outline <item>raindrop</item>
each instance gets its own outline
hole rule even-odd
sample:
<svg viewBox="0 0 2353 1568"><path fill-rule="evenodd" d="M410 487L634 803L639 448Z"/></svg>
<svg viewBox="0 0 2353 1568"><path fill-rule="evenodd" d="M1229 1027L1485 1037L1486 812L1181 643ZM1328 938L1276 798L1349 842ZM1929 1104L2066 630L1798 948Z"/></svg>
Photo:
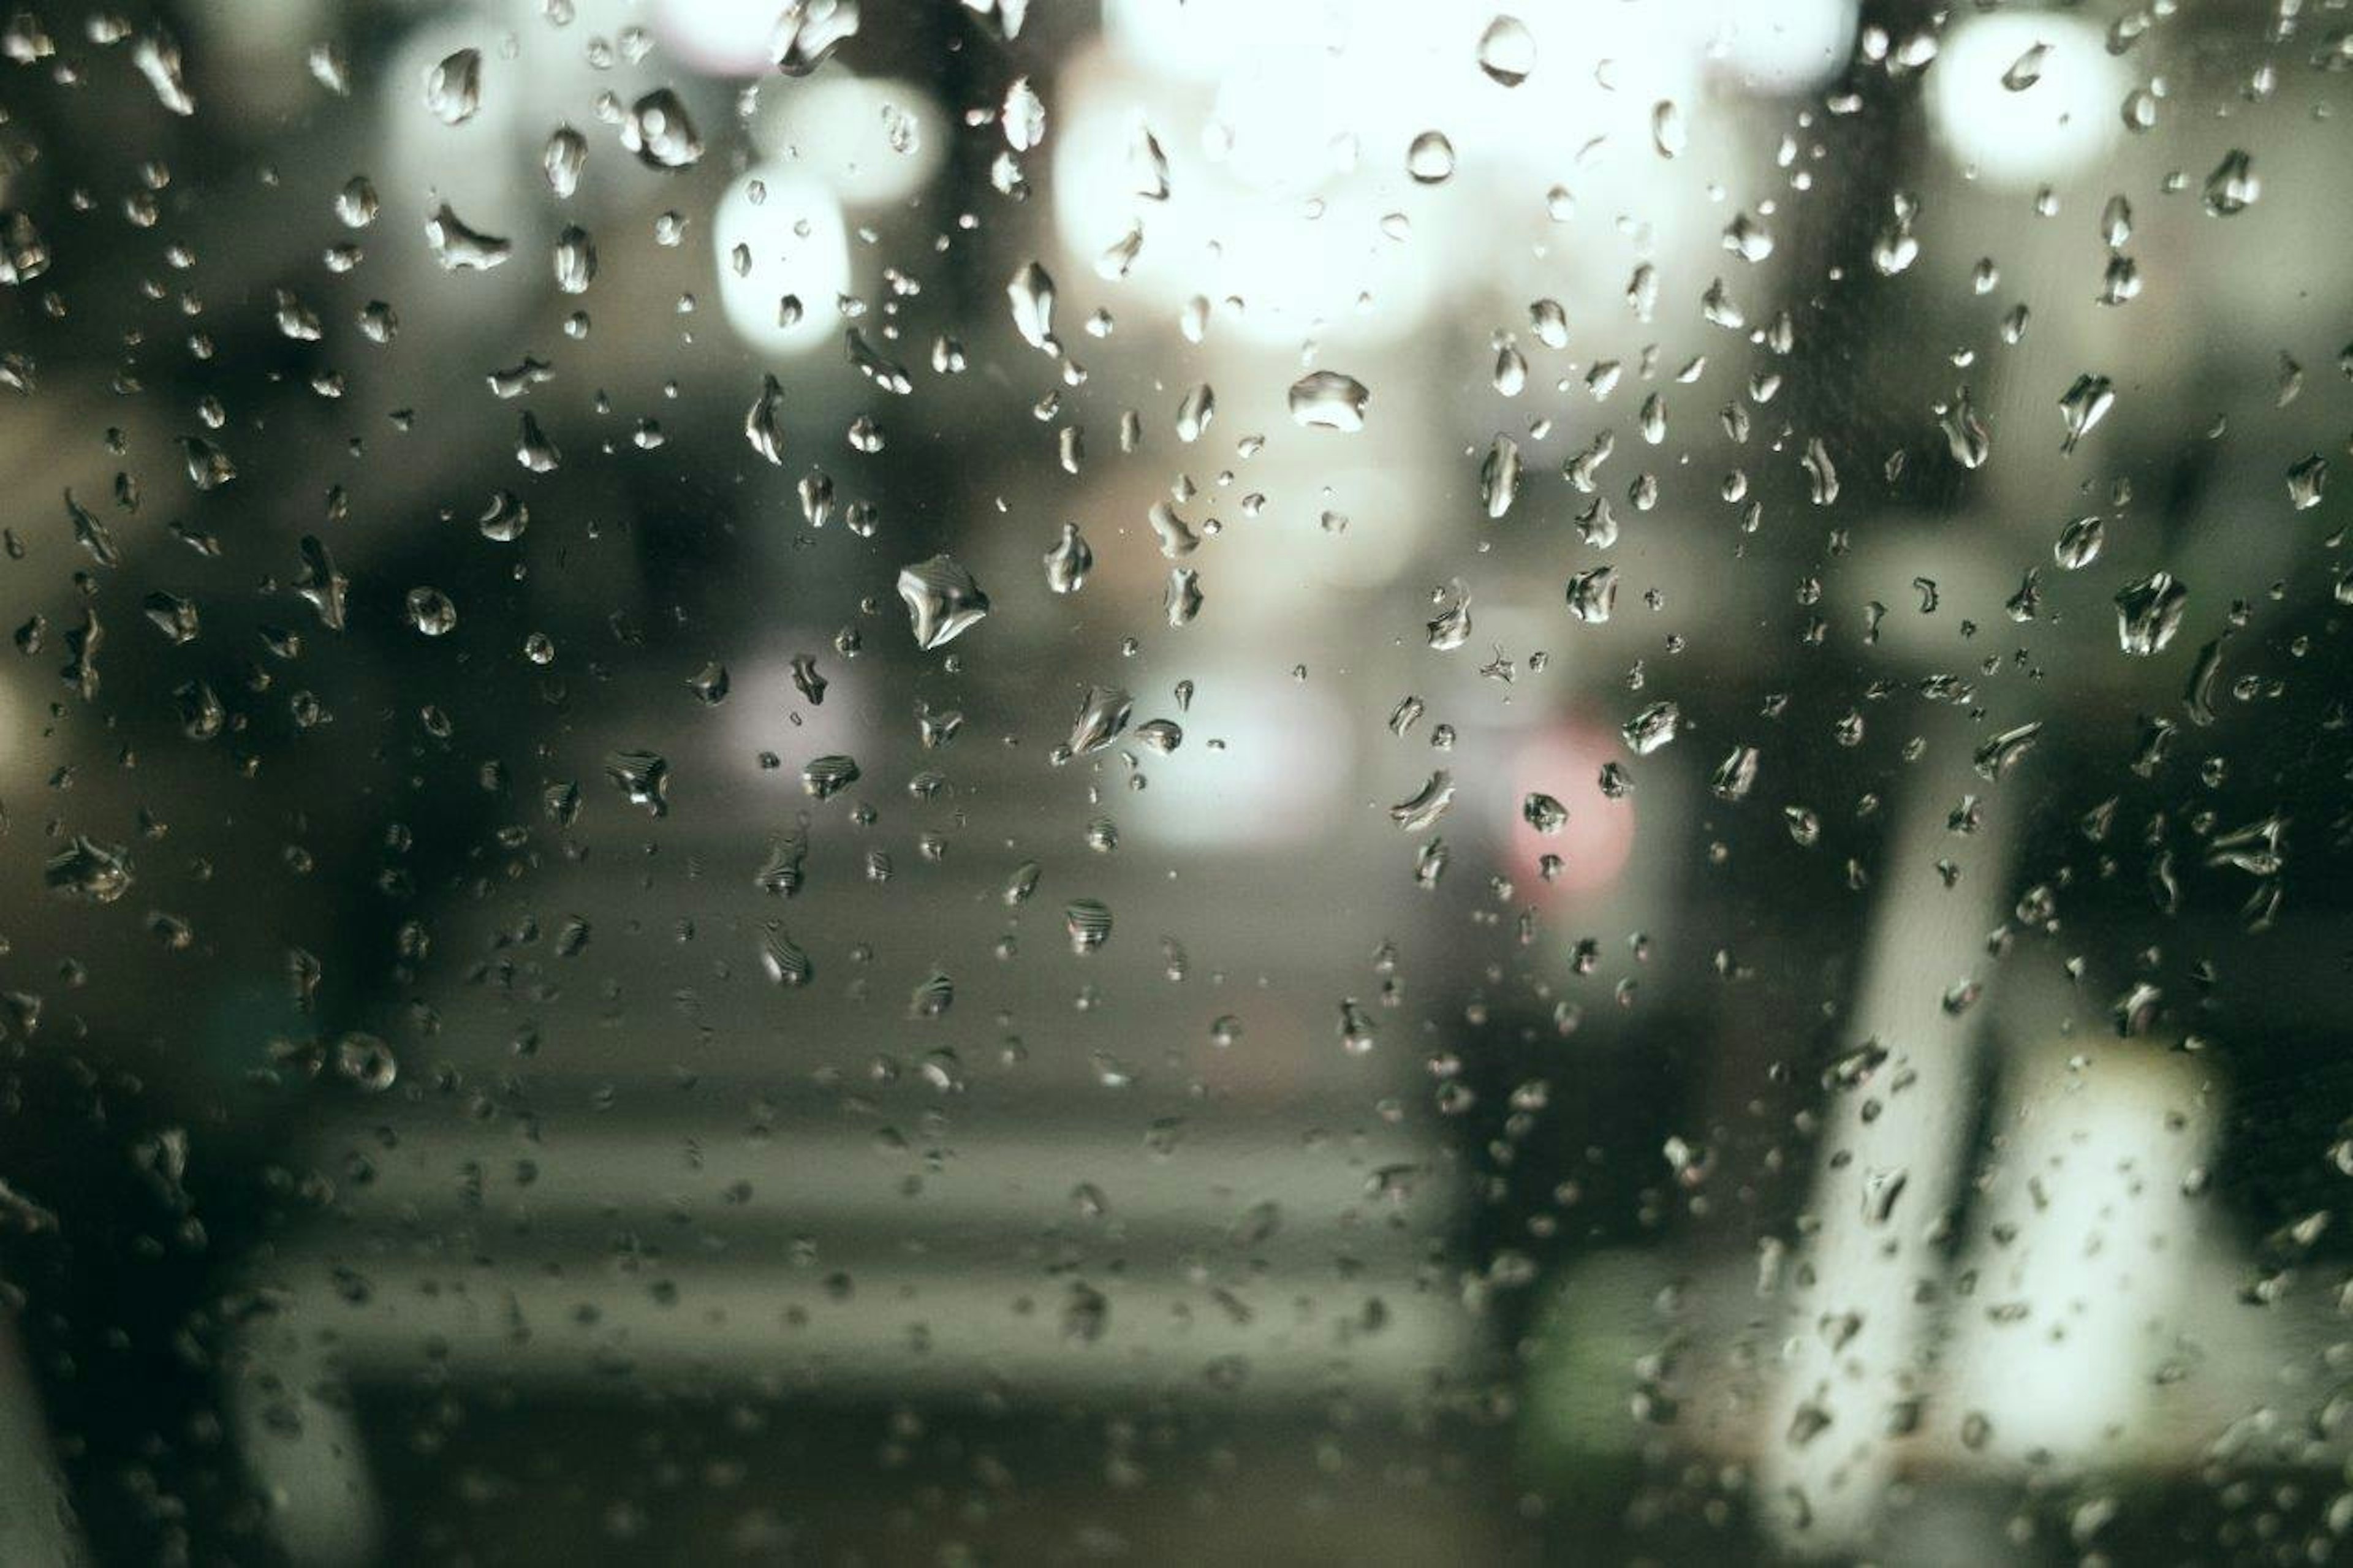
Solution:
<svg viewBox="0 0 2353 1568"><path fill-rule="evenodd" d="M2053 546L2053 559L2063 570L2078 570L2092 563L2099 556L2105 539L2105 525L2098 516L2083 516L2072 520L2064 525Z"/></svg>
<svg viewBox="0 0 2353 1568"><path fill-rule="evenodd" d="M1061 595L1074 594L1080 590L1093 564L1093 552L1075 522L1065 522L1054 545L1044 556L1047 581L1052 592Z"/></svg>
<svg viewBox="0 0 2353 1568"><path fill-rule="evenodd" d="M862 776L859 765L851 757L840 754L826 754L815 758L804 766L801 776L804 790L811 797L819 800L829 799Z"/></svg>
<svg viewBox="0 0 2353 1568"><path fill-rule="evenodd" d="M1072 756L1088 754L1106 748L1127 728L1134 706L1130 694L1118 687L1097 686L1089 687L1074 720L1066 748Z"/></svg>
<svg viewBox="0 0 2353 1568"><path fill-rule="evenodd" d="M681 101L671 89L659 88L636 100L619 131L623 145L649 167L669 170L687 169L701 160L704 149Z"/></svg>
<svg viewBox="0 0 2353 1568"><path fill-rule="evenodd" d="M2243 211L2260 196L2261 180L2253 173L2251 156L2242 150L2232 149L2207 179L2203 188L2205 207L2211 216L2228 217Z"/></svg>
<svg viewBox="0 0 2353 1568"><path fill-rule="evenodd" d="M2032 87L2041 79L2045 62L2051 51L2050 46L2038 41L2027 48L2002 74L2001 82L2004 88L2012 92L2021 92Z"/></svg>
<svg viewBox="0 0 2353 1568"><path fill-rule="evenodd" d="M408 590L406 602L409 620L417 631L428 637L443 637L455 629L458 622L458 608L447 595L432 587L421 586Z"/></svg>
<svg viewBox="0 0 2353 1568"><path fill-rule="evenodd" d="M1498 433L1481 466L1479 480L1482 504L1489 519L1501 519L1508 512L1519 490L1523 475L1519 445L1511 437Z"/></svg>
<svg viewBox="0 0 2353 1568"><path fill-rule="evenodd" d="M1688 145L1688 135L1681 110L1672 100L1662 100L1654 105L1651 118L1651 139L1656 151L1662 158L1672 159L1680 155Z"/></svg>
<svg viewBox="0 0 2353 1568"><path fill-rule="evenodd" d="M774 374L765 374L761 391L744 416L745 437L753 449L772 464L781 465L784 437L776 419L784 391L778 380Z"/></svg>
<svg viewBox="0 0 2353 1568"><path fill-rule="evenodd" d="M1619 579L1617 569L1609 566L1599 566L1577 573L1568 579L1566 600L1571 614L1580 622L1595 625L1608 623L1614 606Z"/></svg>
<svg viewBox="0 0 2353 1568"><path fill-rule="evenodd" d="M512 255L512 246L509 239L473 229L459 219L448 203L443 201L427 221L426 231L429 247L444 270L486 270L502 264Z"/></svg>
<svg viewBox="0 0 2353 1568"><path fill-rule="evenodd" d="M1412 795L1390 806L1388 816L1405 832L1421 832L1433 826L1451 806L1456 788L1451 772L1442 768L1433 771L1420 788Z"/></svg>
<svg viewBox="0 0 2353 1568"><path fill-rule="evenodd" d="M426 69L424 91L426 105L445 125L457 126L472 118L480 107L482 57L479 49L469 47L453 52Z"/></svg>
<svg viewBox="0 0 2353 1568"><path fill-rule="evenodd" d="M1416 183L1427 185L1441 184L1450 179L1455 171L1456 160L1451 142L1442 132L1433 130L1421 132L1409 144L1407 159L1407 172Z"/></svg>
<svg viewBox="0 0 2353 1568"><path fill-rule="evenodd" d="M1304 427L1328 429L1350 434L1363 429L1365 409L1370 398L1366 387L1354 377L1328 370L1311 373L1293 384L1288 392L1288 405L1294 423Z"/></svg>
<svg viewBox="0 0 2353 1568"><path fill-rule="evenodd" d="M1719 798L1730 802L1745 800L1754 785L1759 764L1759 752L1757 747L1736 746L1715 770L1711 779L1711 792Z"/></svg>
<svg viewBox="0 0 2353 1568"><path fill-rule="evenodd" d="M1072 951L1081 955L1091 953L1101 948L1110 936L1113 926L1112 912L1103 902L1091 899L1079 899L1067 903L1064 910L1065 923Z"/></svg>
<svg viewBox="0 0 2353 1568"><path fill-rule="evenodd" d="M2112 381L2105 375L2086 374L2079 375L2059 402L2065 430L2062 451L2072 454L2082 437L2094 428L2108 413L2115 401Z"/></svg>
<svg viewBox="0 0 2353 1568"><path fill-rule="evenodd" d="M1627 746L1638 756L1647 756L1662 749L1675 738L1680 724L1680 712L1675 703L1669 701L1653 704L1641 710L1621 727L1620 735Z"/></svg>
<svg viewBox="0 0 2353 1568"><path fill-rule="evenodd" d="M770 56L784 75L802 78L814 72L841 45L859 32L860 17L859 0L789 0L771 34Z"/></svg>
<svg viewBox="0 0 2353 1568"><path fill-rule="evenodd" d="M1510 15L1498 15L1490 22L1478 41L1477 53L1478 66L1491 79L1506 88L1517 87L1532 74L1537 62L1537 49L1534 37L1524 23Z"/></svg>
<svg viewBox="0 0 2353 1568"><path fill-rule="evenodd" d="M2178 631L2188 598L2188 588L2168 573L2160 570L2122 590L2116 597L2120 643L2125 653L2145 658L2162 651Z"/></svg>
<svg viewBox="0 0 2353 1568"><path fill-rule="evenodd" d="M109 904L120 899L132 886L133 876L127 848L103 844L79 834L45 863L44 884L52 894L72 900Z"/></svg>
<svg viewBox="0 0 2353 1568"><path fill-rule="evenodd" d="M765 928L759 945L759 956L763 971L773 984L796 988L807 985L813 977L813 964L807 953L777 926L770 925Z"/></svg>
<svg viewBox="0 0 2353 1568"><path fill-rule="evenodd" d="M1014 324L1024 340L1033 347L1050 353L1060 352L1053 335L1055 289L1052 279L1043 267L1034 260L1024 264L1009 280L1007 290Z"/></svg>
<svg viewBox="0 0 2353 1568"><path fill-rule="evenodd" d="M586 231L575 226L567 226L559 236L554 255L554 270L558 288L566 294L578 294L586 291L596 272L597 258L593 240Z"/></svg>
<svg viewBox="0 0 2353 1568"><path fill-rule="evenodd" d="M542 164L547 184L557 199L567 199L576 192L589 148L586 137L566 123L551 134L543 151Z"/></svg>
<svg viewBox="0 0 2353 1568"><path fill-rule="evenodd" d="M641 807L657 819L668 813L669 764L666 758L650 751L630 750L612 752L606 759L605 771L608 779L622 791L628 803Z"/></svg>
<svg viewBox="0 0 2353 1568"><path fill-rule="evenodd" d="M945 645L985 617L991 607L987 596L961 564L944 552L902 569L897 582L898 592L908 608L917 647L928 650Z"/></svg>

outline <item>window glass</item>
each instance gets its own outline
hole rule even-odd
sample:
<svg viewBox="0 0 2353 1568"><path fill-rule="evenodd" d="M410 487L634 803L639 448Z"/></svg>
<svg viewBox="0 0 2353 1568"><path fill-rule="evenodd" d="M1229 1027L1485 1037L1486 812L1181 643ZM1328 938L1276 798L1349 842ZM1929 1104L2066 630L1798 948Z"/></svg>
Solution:
<svg viewBox="0 0 2353 1568"><path fill-rule="evenodd" d="M2353 428L2353 15L2338 1L1509 0L1510 11L1409 0L249 0L111 9L40 0L0 22L0 1563L2325 1562L2353 1522L2353 1251L2334 1215L2353 1175L2348 519L2330 479Z"/></svg>

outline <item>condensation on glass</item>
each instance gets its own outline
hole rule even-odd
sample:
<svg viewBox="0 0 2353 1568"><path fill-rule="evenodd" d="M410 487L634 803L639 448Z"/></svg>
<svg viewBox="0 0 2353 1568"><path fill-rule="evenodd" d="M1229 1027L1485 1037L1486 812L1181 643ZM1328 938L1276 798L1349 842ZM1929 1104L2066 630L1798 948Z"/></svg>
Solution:
<svg viewBox="0 0 2353 1568"><path fill-rule="evenodd" d="M54 1563L2326 1561L2353 1524L2353 1112L2347 515L2329 479L2353 429L2353 14L2334 0L1927 5L1924 0L1103 0L165 1L121 12L41 0L0 20L0 1562Z"/></svg>

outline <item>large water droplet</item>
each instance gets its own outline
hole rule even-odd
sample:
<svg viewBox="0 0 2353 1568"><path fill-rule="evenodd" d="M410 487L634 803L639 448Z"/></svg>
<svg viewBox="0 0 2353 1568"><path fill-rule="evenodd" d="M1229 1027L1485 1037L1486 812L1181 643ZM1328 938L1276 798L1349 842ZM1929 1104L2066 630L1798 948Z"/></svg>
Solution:
<svg viewBox="0 0 2353 1568"><path fill-rule="evenodd" d="M1288 392L1288 405L1293 422L1303 426L1352 433L1363 429L1364 413L1369 400L1369 391L1356 378L1337 372L1324 370L1311 373L1293 384Z"/></svg>
<svg viewBox="0 0 2353 1568"><path fill-rule="evenodd" d="M666 816L670 764L662 755L644 749L612 752L604 762L607 777L622 792L630 804L640 806L656 818Z"/></svg>
<svg viewBox="0 0 2353 1568"><path fill-rule="evenodd" d="M2206 210L2215 216L2227 217L2243 211L2260 196L2261 180L2253 173L2251 156L2242 150L2233 149L2228 152L2205 182L2203 193Z"/></svg>
<svg viewBox="0 0 2353 1568"><path fill-rule="evenodd" d="M126 848L104 844L77 834L66 846L48 859L44 868L44 885L54 894L69 900L101 903L112 903L129 889L134 879Z"/></svg>
<svg viewBox="0 0 2353 1568"><path fill-rule="evenodd" d="M1093 553L1075 522L1065 522L1054 545L1044 556L1047 581L1053 593L1064 595L1079 592L1093 564Z"/></svg>
<svg viewBox="0 0 2353 1568"><path fill-rule="evenodd" d="M1055 288L1051 276L1035 260L1025 263L1008 281L1007 291L1015 328L1030 346L1050 353L1060 352L1053 334Z"/></svg>
<svg viewBox="0 0 2353 1568"><path fill-rule="evenodd" d="M908 609L917 647L927 650L945 645L986 616L990 607L989 601L967 570L944 552L902 569L896 586Z"/></svg>
<svg viewBox="0 0 2353 1568"><path fill-rule="evenodd" d="M588 151L586 139L569 124L561 126L550 135L543 152L542 161L543 170L551 191L559 199L569 198L576 192Z"/></svg>
<svg viewBox="0 0 2353 1568"><path fill-rule="evenodd" d="M472 228L459 218L450 205L443 201L426 223L426 234L436 260L447 270L485 270L503 264L512 252L511 240Z"/></svg>
<svg viewBox="0 0 2353 1568"><path fill-rule="evenodd" d="M1409 144L1407 160L1407 172L1417 184L1438 185L1452 176L1456 164L1455 152L1450 140L1440 132L1433 130L1421 132Z"/></svg>
<svg viewBox="0 0 2353 1568"><path fill-rule="evenodd" d="M858 33L861 16L858 0L790 0L780 15L770 37L770 54L781 73L797 78L812 74L839 47Z"/></svg>
<svg viewBox="0 0 2353 1568"><path fill-rule="evenodd" d="M2125 653L2145 658L2162 651L2177 633L2185 610L2188 589L2169 574L2160 570L2122 590L2116 597L2120 643Z"/></svg>
<svg viewBox="0 0 2353 1568"><path fill-rule="evenodd" d="M1662 749L1676 737L1680 721L1679 709L1672 701L1651 704L1636 714L1621 727L1621 739L1637 756L1647 756Z"/></svg>
<svg viewBox="0 0 2353 1568"><path fill-rule="evenodd" d="M1425 831L1442 816L1451 805L1457 788L1450 772L1442 768L1433 771L1422 786L1412 795L1389 807L1390 819L1406 832Z"/></svg>
<svg viewBox="0 0 2353 1568"><path fill-rule="evenodd" d="M662 87L639 97L631 107L620 131L623 145L649 167L670 170L689 168L701 160L704 149L682 103L673 90Z"/></svg>
<svg viewBox="0 0 2353 1568"><path fill-rule="evenodd" d="M456 50L428 68L425 74L424 96L427 106L444 124L456 126L472 118L480 106L482 58L480 50L470 47Z"/></svg>
<svg viewBox="0 0 2353 1568"><path fill-rule="evenodd" d="M1533 73L1537 62L1537 47L1532 33L1519 18L1507 15L1498 15L1488 24L1478 43L1477 60L1481 69L1493 81L1507 88L1519 86Z"/></svg>
<svg viewBox="0 0 2353 1568"><path fill-rule="evenodd" d="M1134 708L1131 695L1121 688L1100 686L1089 687L1075 718L1065 748L1073 756L1088 754L1106 748L1127 726Z"/></svg>

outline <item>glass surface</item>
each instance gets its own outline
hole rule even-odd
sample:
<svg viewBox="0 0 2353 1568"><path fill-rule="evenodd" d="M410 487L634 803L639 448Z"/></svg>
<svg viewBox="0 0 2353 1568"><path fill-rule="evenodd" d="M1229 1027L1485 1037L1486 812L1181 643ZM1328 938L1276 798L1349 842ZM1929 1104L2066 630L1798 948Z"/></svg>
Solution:
<svg viewBox="0 0 2353 1568"><path fill-rule="evenodd" d="M119 13L43 2L0 23L0 1563L2326 1562L2353 1521L2353 766L2345 462L2353 391L2353 12L2338 0L171 0Z"/></svg>

